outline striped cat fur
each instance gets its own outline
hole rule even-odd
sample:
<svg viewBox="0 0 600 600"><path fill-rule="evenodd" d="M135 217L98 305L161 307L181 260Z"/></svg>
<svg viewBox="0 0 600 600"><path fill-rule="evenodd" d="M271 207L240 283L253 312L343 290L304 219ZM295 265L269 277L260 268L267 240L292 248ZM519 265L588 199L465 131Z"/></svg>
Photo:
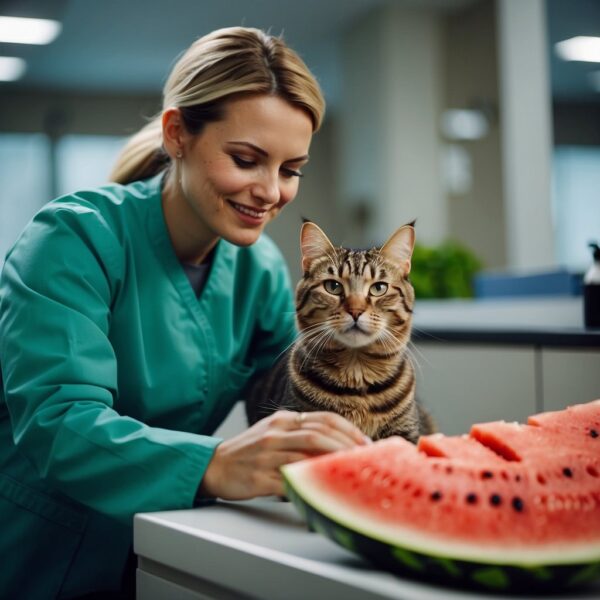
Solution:
<svg viewBox="0 0 600 600"><path fill-rule="evenodd" d="M408 352L415 295L408 278L415 238L414 223L399 228L382 247L368 250L354 250L333 246L323 231L313 223L307 222L302 226L301 241L303 276L296 288L296 318L300 335L296 341L277 362L275 366L252 386L246 399L246 410L249 423L253 423L279 409L299 411L333 411L347 418L374 440L398 434L414 443L420 435L433 432L435 428L431 417L417 402L415 396L415 374Z"/></svg>

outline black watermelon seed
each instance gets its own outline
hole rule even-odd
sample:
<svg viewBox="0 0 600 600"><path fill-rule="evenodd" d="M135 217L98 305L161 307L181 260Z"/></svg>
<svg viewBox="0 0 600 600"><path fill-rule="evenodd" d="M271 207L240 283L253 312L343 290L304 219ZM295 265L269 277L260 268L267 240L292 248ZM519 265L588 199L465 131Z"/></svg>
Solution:
<svg viewBox="0 0 600 600"><path fill-rule="evenodd" d="M564 467L562 473L567 477L571 478L573 475L573 473L571 469L567 467Z"/></svg>
<svg viewBox="0 0 600 600"><path fill-rule="evenodd" d="M520 482L521 480L521 476L517 474L515 477L515 481Z"/></svg>
<svg viewBox="0 0 600 600"><path fill-rule="evenodd" d="M483 471L481 475L483 479L488 479L493 478L493 473L489 471Z"/></svg>
<svg viewBox="0 0 600 600"><path fill-rule="evenodd" d="M597 438L600 434L595 429L591 429L590 432L590 436L593 438Z"/></svg>
<svg viewBox="0 0 600 600"><path fill-rule="evenodd" d="M471 504L475 504L477 501L477 495L474 493L469 493L466 497L466 499L467 503Z"/></svg>
<svg viewBox="0 0 600 600"><path fill-rule="evenodd" d="M442 493L438 491L434 491L430 496L431 500L435 501L439 501L442 497Z"/></svg>
<svg viewBox="0 0 600 600"><path fill-rule="evenodd" d="M518 497L514 497L512 500L512 505L514 509L518 512L520 512L523 510L524 506L522 499Z"/></svg>
<svg viewBox="0 0 600 600"><path fill-rule="evenodd" d="M500 505L502 501L501 497L497 494L492 494L494 495L490 496L490 503L494 506L498 506Z"/></svg>

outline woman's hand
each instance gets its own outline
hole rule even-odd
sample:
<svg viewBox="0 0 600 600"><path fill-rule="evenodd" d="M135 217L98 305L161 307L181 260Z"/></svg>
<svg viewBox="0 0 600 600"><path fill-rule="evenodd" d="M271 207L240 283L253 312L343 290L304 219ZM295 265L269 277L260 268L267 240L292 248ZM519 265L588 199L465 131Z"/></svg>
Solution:
<svg viewBox="0 0 600 600"><path fill-rule="evenodd" d="M280 470L281 465L298 461L311 456L367 444L371 441L356 427L340 415L328 412L311 412L301 413L286 411L279 411L256 423L246 431L231 439L222 442L216 449L203 478L201 489L203 494L228 500L239 500L268 495L283 495L284 491Z"/></svg>

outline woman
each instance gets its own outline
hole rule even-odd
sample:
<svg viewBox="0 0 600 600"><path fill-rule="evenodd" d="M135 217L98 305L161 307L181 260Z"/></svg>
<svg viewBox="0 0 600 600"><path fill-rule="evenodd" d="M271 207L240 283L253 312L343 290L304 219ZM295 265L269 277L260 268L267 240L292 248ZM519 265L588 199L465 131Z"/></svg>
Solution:
<svg viewBox="0 0 600 600"><path fill-rule="evenodd" d="M295 196L313 132L320 127L324 105L318 85L298 56L279 40L254 29L234 28L217 31L195 42L174 67L164 89L164 108L159 117L131 139L114 169L113 185L60 198L41 209L8 255L0 284L0 359L3 381L0 402L0 555L5 556L0 574L0 594L31 598L75 597L91 593L132 592L123 579L131 544L133 516L135 512L189 508L209 498L244 499L283 492L279 466L315 454L366 443L361 433L338 415L279 412L226 442L212 436L253 374L268 367L294 337L293 306L288 278L281 255L268 239L260 236L264 227Z"/></svg>

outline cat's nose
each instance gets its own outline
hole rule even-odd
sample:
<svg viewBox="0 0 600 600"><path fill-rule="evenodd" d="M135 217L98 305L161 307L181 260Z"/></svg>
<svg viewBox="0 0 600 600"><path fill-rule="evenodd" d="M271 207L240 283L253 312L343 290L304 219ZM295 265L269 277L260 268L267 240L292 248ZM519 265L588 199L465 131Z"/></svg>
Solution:
<svg viewBox="0 0 600 600"><path fill-rule="evenodd" d="M360 316L363 314L364 310L360 309L348 308L347 311L353 318L355 322L357 322Z"/></svg>

